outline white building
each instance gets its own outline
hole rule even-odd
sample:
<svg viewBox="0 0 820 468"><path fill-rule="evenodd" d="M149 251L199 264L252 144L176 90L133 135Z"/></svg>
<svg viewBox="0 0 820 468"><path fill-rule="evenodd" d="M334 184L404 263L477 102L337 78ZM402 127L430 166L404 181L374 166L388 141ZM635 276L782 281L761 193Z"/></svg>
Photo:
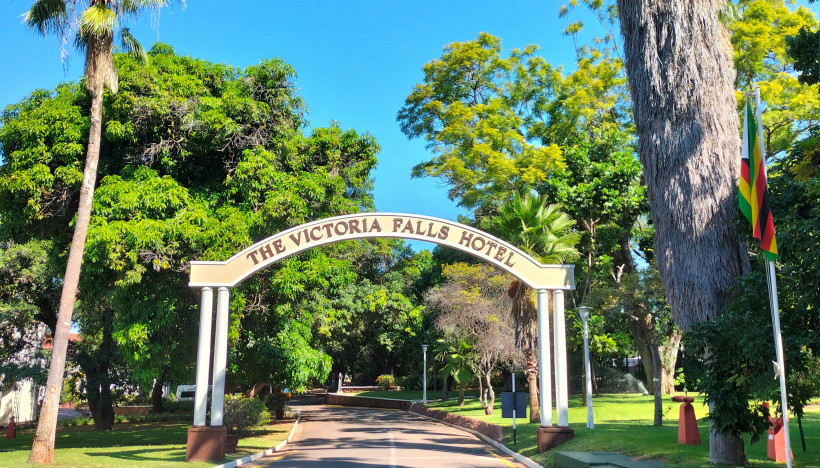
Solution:
<svg viewBox="0 0 820 468"><path fill-rule="evenodd" d="M15 422L20 423L35 421L37 417L38 404L41 396L42 387L34 385L30 378L18 383L15 390L4 392L0 401L0 426L6 426L9 422L11 417L14 416Z"/></svg>

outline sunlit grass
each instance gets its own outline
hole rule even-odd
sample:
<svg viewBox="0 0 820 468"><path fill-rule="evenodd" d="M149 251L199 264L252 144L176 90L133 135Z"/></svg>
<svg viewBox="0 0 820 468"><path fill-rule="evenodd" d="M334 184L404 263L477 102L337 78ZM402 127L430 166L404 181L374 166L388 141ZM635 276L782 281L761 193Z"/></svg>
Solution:
<svg viewBox="0 0 820 468"><path fill-rule="evenodd" d="M185 462L187 433L190 423L180 422L161 422L157 423L137 423L115 424L115 431L96 431L90 426L58 428L54 465L48 465L62 468L75 467L98 467L129 466L199 468L212 467L214 463L200 462ZM237 454L228 454L226 461L243 457L273 447L286 438L294 421L287 421L281 424L260 427L254 431L253 436L240 439ZM0 467L19 467L30 466L26 462L33 439L34 427L19 430L17 439L0 439Z"/></svg>
<svg viewBox="0 0 820 468"><path fill-rule="evenodd" d="M672 402L670 397L664 397L664 425L659 427L653 426L654 404L653 397L634 394L619 395L600 395L593 398L594 430L586 429L587 411L579 395L570 399L569 418L570 427L575 430L575 438L560 447L558 451L601 451L622 453L634 458L661 461L667 466L683 467L710 467L708 441L708 423L700 419L698 423L702 446L681 445L677 444L677 427L680 404ZM517 444L513 445L512 419L501 419L500 399L496 400L493 415L487 416L477 399L468 399L464 407L458 407L455 401L429 403L431 407L483 420L503 426L506 445L545 466L553 466L553 452L537 453L536 444L536 430L539 425L521 418L517 420ZM794 457L794 468L820 467L820 407L809 407L803 421L807 451L802 451L797 421L793 419L790 423L790 428ZM779 467L786 466L766 460L766 439L750 445L747 438L746 448L751 467ZM695 413L697 418L703 418L708 413L701 398L696 398ZM372 392L359 394L363 396L397 397L406 392ZM400 399L417 399L413 391ZM557 422L557 416L553 409L553 420Z"/></svg>

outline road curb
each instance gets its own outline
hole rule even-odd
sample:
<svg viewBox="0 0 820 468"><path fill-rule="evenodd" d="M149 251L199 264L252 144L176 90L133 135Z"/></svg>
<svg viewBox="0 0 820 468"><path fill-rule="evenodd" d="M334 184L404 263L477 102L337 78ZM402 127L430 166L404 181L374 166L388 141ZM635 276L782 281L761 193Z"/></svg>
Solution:
<svg viewBox="0 0 820 468"><path fill-rule="evenodd" d="M281 450L285 445L291 441L301 417L301 413L298 414L295 422L286 439L278 444L274 447L258 453L220 465L216 465L211 468L234 468L273 454Z"/></svg>
<svg viewBox="0 0 820 468"><path fill-rule="evenodd" d="M529 458L484 435L474 430L453 424L425 415L412 411L408 411L415 415L425 418L438 423L444 424L449 426L472 434L478 437L498 450L503 452L529 468L544 468L543 466L535 462Z"/></svg>

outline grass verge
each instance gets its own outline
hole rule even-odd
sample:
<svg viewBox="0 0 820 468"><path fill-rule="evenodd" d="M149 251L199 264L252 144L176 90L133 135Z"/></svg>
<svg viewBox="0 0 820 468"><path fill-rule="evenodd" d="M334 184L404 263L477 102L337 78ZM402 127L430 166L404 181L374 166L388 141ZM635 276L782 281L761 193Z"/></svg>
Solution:
<svg viewBox="0 0 820 468"><path fill-rule="evenodd" d="M570 399L569 424L575 431L575 438L560 447L557 451L601 451L622 453L634 458L661 461L667 466L686 468L715 467L709 463L708 422L699 419L698 424L702 442L700 446L678 445L677 438L679 404L672 402L670 397L664 398L664 425L659 427L653 426L654 402L652 396L628 394L624 395L602 395L594 397L594 430L586 429L587 411L579 395ZM458 407L455 400L430 403L429 407L483 420L504 427L504 444L545 466L553 466L553 451L538 454L536 447L536 430L539 425L520 418L517 421L517 443L513 445L512 419L501 419L500 398L496 402L493 415L487 416L477 400L469 398L464 407ZM796 419L789 421L795 468L820 467L820 406L807 408L803 423L807 452L802 451L798 426ZM746 448L751 467L770 468L786 466L766 460L766 439L752 445L746 438ZM367 392L359 395L406 399L417 399L414 391L400 397L403 392ZM696 416L701 419L708 414L701 397L694 403Z"/></svg>
<svg viewBox="0 0 820 468"><path fill-rule="evenodd" d="M126 466L198 468L212 467L214 463L200 462L185 462L187 432L191 422L149 422L116 424L114 431L95 431L91 426L81 426L58 428L55 455L55 464L42 466L66 468L72 467L99 467ZM286 439L294 420L286 420L279 423L255 428L248 436L240 439L237 453L226 456L226 461L241 458L275 446ZM33 439L34 426L19 430L17 439L0 439L0 467L32 467L26 463Z"/></svg>

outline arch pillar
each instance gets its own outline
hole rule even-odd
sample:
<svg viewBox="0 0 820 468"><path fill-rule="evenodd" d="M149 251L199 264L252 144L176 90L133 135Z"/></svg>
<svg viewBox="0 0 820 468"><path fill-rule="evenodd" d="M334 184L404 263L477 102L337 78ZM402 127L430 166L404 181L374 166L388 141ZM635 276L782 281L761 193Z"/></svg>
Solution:
<svg viewBox="0 0 820 468"><path fill-rule="evenodd" d="M193 423L194 427L204 427L206 424L207 402L208 371L210 362L210 349L213 307L213 288L204 286L201 290L200 313L200 326L198 340L198 348L197 352L194 409L194 419Z"/></svg>
<svg viewBox="0 0 820 468"><path fill-rule="evenodd" d="M564 289L552 289L553 307L553 330L555 390L555 395L557 415L557 426L553 428L551 415L546 421L544 415L545 410L551 411L549 380L541 377L541 401L547 401L546 405L542 404L541 413L541 426L537 430L537 448L539 452L549 450L573 438L575 431L568 426L568 371L566 351L566 332L564 302ZM549 374L549 335L547 307L548 290L539 290L538 295L539 347L539 365L542 372Z"/></svg>
<svg viewBox="0 0 820 468"><path fill-rule="evenodd" d="M541 427L552 427L553 423L552 412L552 394L551 363L548 301L549 291L545 289L540 289L537 295L537 311L538 331L537 346L538 344L539 383L540 391L539 395L540 417L540 423Z"/></svg>
<svg viewBox="0 0 820 468"><path fill-rule="evenodd" d="M218 290L216 324L215 328L214 351L213 374L212 394L211 417L211 427L222 426L224 414L224 394L226 372L227 354L227 344L229 321L229 313L230 291L228 287L220 287Z"/></svg>
<svg viewBox="0 0 820 468"><path fill-rule="evenodd" d="M555 365L556 395L557 427L568 427L568 371L566 351L566 331L564 301L564 290L553 290L553 301L554 345L555 349L554 353Z"/></svg>
<svg viewBox="0 0 820 468"><path fill-rule="evenodd" d="M188 431L186 455L186 461L215 461L224 460L225 452L226 429L223 425L224 413L224 393L227 356L227 339L229 323L229 313L230 291L228 287L219 287L217 294L217 308L215 330L213 325L213 287L206 286L201 288L200 313L200 325L198 341L194 405L194 417L193 426ZM211 416L210 426L206 424L207 420L208 379L211 360L212 342L213 344L213 356Z"/></svg>

